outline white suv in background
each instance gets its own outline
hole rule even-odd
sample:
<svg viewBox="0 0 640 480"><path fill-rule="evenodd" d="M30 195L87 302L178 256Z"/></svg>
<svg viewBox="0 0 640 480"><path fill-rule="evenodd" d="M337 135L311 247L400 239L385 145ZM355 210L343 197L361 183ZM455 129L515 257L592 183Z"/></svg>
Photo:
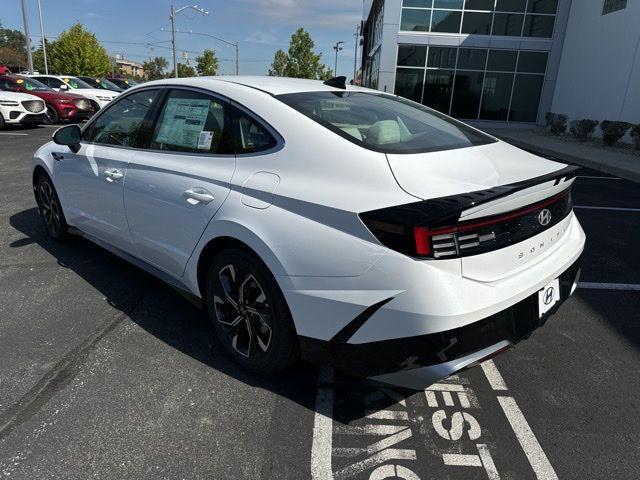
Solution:
<svg viewBox="0 0 640 480"><path fill-rule="evenodd" d="M30 76L47 85L51 88L57 91L70 91L74 93L80 94L88 99L91 103L95 111L101 109L118 96L118 92L107 90L94 88L79 78L73 76L41 75L35 74Z"/></svg>
<svg viewBox="0 0 640 480"><path fill-rule="evenodd" d="M2 130L6 124L11 124L34 125L42 123L45 119L45 113L46 109L44 101L34 95L12 92L0 91L0 130Z"/></svg>

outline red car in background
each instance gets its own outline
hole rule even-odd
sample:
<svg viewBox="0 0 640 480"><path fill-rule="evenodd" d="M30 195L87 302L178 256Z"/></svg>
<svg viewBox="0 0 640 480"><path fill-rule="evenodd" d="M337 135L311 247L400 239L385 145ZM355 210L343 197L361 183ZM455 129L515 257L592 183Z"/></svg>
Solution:
<svg viewBox="0 0 640 480"><path fill-rule="evenodd" d="M53 124L63 120L79 121L91 117L94 113L90 102L85 97L73 93L57 92L39 81L25 76L15 75L0 75L0 90L15 92L32 94L44 100L46 107L46 115L47 119L45 123Z"/></svg>

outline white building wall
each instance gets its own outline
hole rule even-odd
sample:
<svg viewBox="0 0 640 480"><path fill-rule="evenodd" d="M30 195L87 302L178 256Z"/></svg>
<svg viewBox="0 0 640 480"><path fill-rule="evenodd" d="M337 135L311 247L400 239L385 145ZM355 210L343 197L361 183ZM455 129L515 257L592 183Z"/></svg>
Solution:
<svg viewBox="0 0 640 480"><path fill-rule="evenodd" d="M628 8L602 16L603 0L573 0L558 75L551 111L568 115L571 120L586 118L597 120L620 120L640 124L640 0L628 0Z"/></svg>

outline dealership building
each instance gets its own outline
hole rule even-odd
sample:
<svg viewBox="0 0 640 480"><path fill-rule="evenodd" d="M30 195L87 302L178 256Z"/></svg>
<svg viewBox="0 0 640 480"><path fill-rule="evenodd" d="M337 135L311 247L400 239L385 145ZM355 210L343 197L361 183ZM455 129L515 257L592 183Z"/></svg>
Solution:
<svg viewBox="0 0 640 480"><path fill-rule="evenodd" d="M362 85L398 94L461 119L474 120L480 124L519 125L543 124L546 112L551 111L568 115L571 120L583 118L617 120L640 123L640 0L364 0Z"/></svg>

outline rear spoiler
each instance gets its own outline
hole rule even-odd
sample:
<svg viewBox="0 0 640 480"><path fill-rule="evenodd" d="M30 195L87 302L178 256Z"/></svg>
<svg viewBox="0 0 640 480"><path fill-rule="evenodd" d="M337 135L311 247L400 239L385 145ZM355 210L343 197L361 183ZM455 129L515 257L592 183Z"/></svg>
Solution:
<svg viewBox="0 0 640 480"><path fill-rule="evenodd" d="M508 196L514 193L539 184L555 181L555 185L567 182L573 179L580 167L572 166L567 166L559 170L540 176L514 183L498 186L488 189L436 198L418 202L361 213L360 216L366 224L368 219L403 225L420 225L427 224L433 227L458 222L462 212L478 205Z"/></svg>

